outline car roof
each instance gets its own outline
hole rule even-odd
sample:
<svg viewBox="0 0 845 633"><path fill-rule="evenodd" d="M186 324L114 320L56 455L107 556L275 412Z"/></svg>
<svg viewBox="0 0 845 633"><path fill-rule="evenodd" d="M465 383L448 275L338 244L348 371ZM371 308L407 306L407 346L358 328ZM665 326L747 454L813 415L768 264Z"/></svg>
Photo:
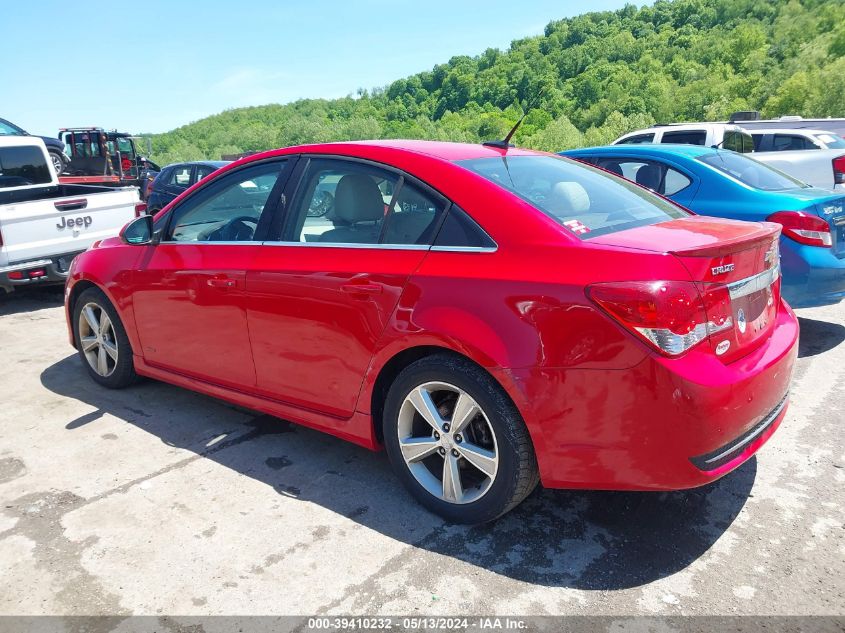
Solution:
<svg viewBox="0 0 845 633"><path fill-rule="evenodd" d="M838 135L837 133L825 130L817 129L811 129L801 128L797 129L783 128L754 128L747 131L752 134L787 134L791 133L819 135L823 134L834 135Z"/></svg>
<svg viewBox="0 0 845 633"><path fill-rule="evenodd" d="M390 140L374 140L313 144L289 147L256 154L240 160L249 161L285 154L312 153L332 154L336 152L341 153L345 150L358 150L368 147L389 149L429 156L450 162L478 158L499 158L503 156L540 155L545 153L531 150L512 147L507 149L487 146L480 144L441 141L408 140L392 139Z"/></svg>
<svg viewBox="0 0 845 633"><path fill-rule="evenodd" d="M201 160L199 161L188 161L173 163L166 165L165 168L170 167L185 165L200 165L211 166L217 168L225 166L231 163L233 161L210 161Z"/></svg>
<svg viewBox="0 0 845 633"><path fill-rule="evenodd" d="M681 144L664 144L619 144L569 150L561 153L563 155L590 154L607 154L634 153L646 155L665 155L682 156L693 158L708 154L714 154L720 151L727 151L699 145Z"/></svg>

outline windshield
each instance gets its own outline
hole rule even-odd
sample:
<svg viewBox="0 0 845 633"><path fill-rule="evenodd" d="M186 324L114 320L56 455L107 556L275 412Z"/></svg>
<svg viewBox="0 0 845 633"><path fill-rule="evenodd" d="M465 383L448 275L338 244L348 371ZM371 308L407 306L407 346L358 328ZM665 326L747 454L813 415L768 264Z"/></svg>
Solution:
<svg viewBox="0 0 845 633"><path fill-rule="evenodd" d="M653 224L689 215L685 210L624 179L595 168L565 158L549 156L504 157L462 160L458 164L482 176L525 200L560 223L582 239L635 227Z"/></svg>
<svg viewBox="0 0 845 633"><path fill-rule="evenodd" d="M23 130L4 120L0 118L0 135L21 135L26 133Z"/></svg>
<svg viewBox="0 0 845 633"><path fill-rule="evenodd" d="M765 191L780 191L799 188L806 188L808 185L769 166L752 159L744 155L728 151L719 151L711 154L707 154L697 157L697 160L706 164L753 188Z"/></svg>

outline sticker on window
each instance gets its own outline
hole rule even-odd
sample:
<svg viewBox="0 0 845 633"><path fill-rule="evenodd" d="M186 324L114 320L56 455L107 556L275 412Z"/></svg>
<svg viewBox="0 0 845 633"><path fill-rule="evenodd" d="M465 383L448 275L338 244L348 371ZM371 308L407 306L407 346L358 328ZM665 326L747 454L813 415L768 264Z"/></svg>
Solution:
<svg viewBox="0 0 845 633"><path fill-rule="evenodd" d="M576 220L570 220L563 222L564 227L565 226L577 235L581 235L590 232L590 229L579 220L575 219Z"/></svg>

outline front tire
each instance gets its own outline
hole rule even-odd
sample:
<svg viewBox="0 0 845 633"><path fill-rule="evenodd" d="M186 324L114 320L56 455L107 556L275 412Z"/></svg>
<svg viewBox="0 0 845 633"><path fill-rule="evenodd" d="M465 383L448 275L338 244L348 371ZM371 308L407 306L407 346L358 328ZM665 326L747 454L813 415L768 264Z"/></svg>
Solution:
<svg viewBox="0 0 845 633"><path fill-rule="evenodd" d="M475 524L491 521L514 508L532 492L539 480L536 458L527 429L518 411L500 386L491 376L469 361L457 356L443 354L424 358L404 368L391 386L384 407L383 436L389 459L397 476L420 503L451 522Z"/></svg>
<svg viewBox="0 0 845 633"><path fill-rule="evenodd" d="M64 156L60 152L54 151L49 151L49 155L53 166L57 176L61 175L65 168L65 161Z"/></svg>
<svg viewBox="0 0 845 633"><path fill-rule="evenodd" d="M136 380L132 349L124 327L117 312L105 294L97 288L88 288L80 294L74 305L72 320L77 348L82 362L92 379L99 384L108 388L117 389L128 386Z"/></svg>

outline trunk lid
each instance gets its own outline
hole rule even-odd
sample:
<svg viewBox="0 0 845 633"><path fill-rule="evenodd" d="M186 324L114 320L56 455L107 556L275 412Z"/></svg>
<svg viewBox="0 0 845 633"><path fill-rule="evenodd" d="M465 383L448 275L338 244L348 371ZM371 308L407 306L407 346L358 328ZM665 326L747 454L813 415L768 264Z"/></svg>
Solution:
<svg viewBox="0 0 845 633"><path fill-rule="evenodd" d="M754 223L698 216L692 216L594 238L590 242L671 254L683 264L701 293L712 329L709 338L712 351L726 363L747 354L764 342L771 334L780 301L779 248L780 225L766 222Z"/></svg>
<svg viewBox="0 0 845 633"><path fill-rule="evenodd" d="M845 258L845 196L839 195L834 195L815 202L814 207L808 210L814 212L829 225L832 239L832 248L835 255L840 258Z"/></svg>

